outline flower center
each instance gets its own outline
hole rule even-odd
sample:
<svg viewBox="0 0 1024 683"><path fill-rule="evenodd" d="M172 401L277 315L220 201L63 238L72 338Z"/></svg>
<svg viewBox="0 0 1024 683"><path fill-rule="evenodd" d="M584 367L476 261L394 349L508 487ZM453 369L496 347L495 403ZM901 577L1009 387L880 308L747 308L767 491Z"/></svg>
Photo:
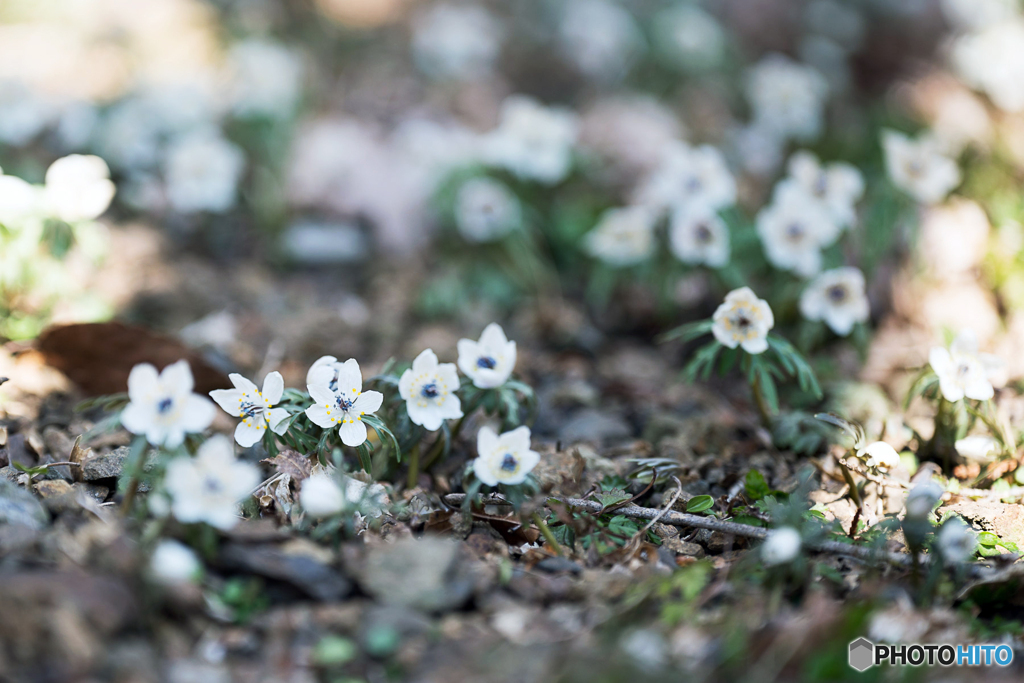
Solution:
<svg viewBox="0 0 1024 683"><path fill-rule="evenodd" d="M709 227L705 224L701 223L695 227L695 234L697 242L703 244L707 244L713 241L713 235Z"/></svg>
<svg viewBox="0 0 1024 683"><path fill-rule="evenodd" d="M340 395L337 398L337 405L339 410L347 412L352 408L353 403L354 402Z"/></svg>
<svg viewBox="0 0 1024 683"><path fill-rule="evenodd" d="M432 399L438 397L440 392L437 386L436 382L430 382L422 387L421 393L425 398Z"/></svg>
<svg viewBox="0 0 1024 683"><path fill-rule="evenodd" d="M220 481L210 476L204 478L202 486L204 492L211 495L215 495L220 493L223 491L223 487Z"/></svg>
<svg viewBox="0 0 1024 683"><path fill-rule="evenodd" d="M502 471L509 472L514 472L517 467L517 461L515 457L510 453L506 453L503 459L500 467Z"/></svg>
<svg viewBox="0 0 1024 683"><path fill-rule="evenodd" d="M804 228L801 224L794 222L787 226L785 235L788 240L792 242L799 242L803 240L805 236L805 232Z"/></svg>
<svg viewBox="0 0 1024 683"><path fill-rule="evenodd" d="M813 191L816 196L823 197L827 195L827 177L825 173L819 173L819 174L813 186Z"/></svg>
<svg viewBox="0 0 1024 683"><path fill-rule="evenodd" d="M847 289L841 285L835 285L827 288L827 297L834 303L840 303L847 299Z"/></svg>
<svg viewBox="0 0 1024 683"><path fill-rule="evenodd" d="M252 418L261 411L261 407L252 402L242 404L242 413L241 417L246 418Z"/></svg>
<svg viewBox="0 0 1024 683"><path fill-rule="evenodd" d="M158 413L162 414L166 414L172 409L173 405L173 400L169 397L161 400L157 405L157 409Z"/></svg>
<svg viewBox="0 0 1024 683"><path fill-rule="evenodd" d="M493 357L487 356L482 356L477 359L476 364L478 368L485 369L494 369L496 366L496 361Z"/></svg>
<svg viewBox="0 0 1024 683"><path fill-rule="evenodd" d="M684 187L687 192L691 194L695 193L701 190L703 185L702 181L699 177L693 176L688 178L684 184Z"/></svg>

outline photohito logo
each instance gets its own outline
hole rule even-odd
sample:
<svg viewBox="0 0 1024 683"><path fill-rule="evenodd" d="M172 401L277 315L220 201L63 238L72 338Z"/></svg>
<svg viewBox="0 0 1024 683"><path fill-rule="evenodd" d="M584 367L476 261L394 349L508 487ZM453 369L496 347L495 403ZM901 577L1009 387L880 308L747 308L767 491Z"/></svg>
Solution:
<svg viewBox="0 0 1024 683"><path fill-rule="evenodd" d="M871 667L887 663L891 665L930 666L1007 666L1012 663L1014 655L1013 650L1007 645L988 645L984 644L962 645L941 644L877 645L862 637L849 644L848 662L852 669L862 672Z"/></svg>

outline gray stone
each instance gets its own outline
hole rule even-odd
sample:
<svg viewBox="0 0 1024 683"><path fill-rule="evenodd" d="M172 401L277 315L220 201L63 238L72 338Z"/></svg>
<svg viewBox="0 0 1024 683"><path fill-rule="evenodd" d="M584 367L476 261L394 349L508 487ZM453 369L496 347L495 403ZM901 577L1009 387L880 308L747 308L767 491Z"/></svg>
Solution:
<svg viewBox="0 0 1024 683"><path fill-rule="evenodd" d="M567 445L582 441L591 442L601 444L609 441L627 439L633 435L633 430L623 417L606 410L586 409L579 412L560 428L558 436L561 441Z"/></svg>
<svg viewBox="0 0 1024 683"><path fill-rule="evenodd" d="M7 524L27 526L33 529L42 529L48 521L49 515L43 506L31 493L4 479L0 479L0 524Z"/></svg>
<svg viewBox="0 0 1024 683"><path fill-rule="evenodd" d="M952 504L943 506L938 509L939 516L947 511L952 511L961 516L978 531L987 531L995 534L1000 538L1014 543L1019 546L1024 545L1024 506L1016 504L1006 504L1001 502L961 498Z"/></svg>
<svg viewBox="0 0 1024 683"><path fill-rule="evenodd" d="M38 495L45 499L62 496L71 492L72 485L62 479L56 479L52 480L45 480L36 482L32 487Z"/></svg>
<svg viewBox="0 0 1024 683"><path fill-rule="evenodd" d="M125 446L105 454L95 455L84 461L81 468L83 481L95 481L118 478L123 470L124 464L130 453L130 449Z"/></svg>
<svg viewBox="0 0 1024 683"><path fill-rule="evenodd" d="M460 555L460 545L454 542L435 538L414 539L405 537L395 543L370 549L360 572L359 580L365 591L384 603L431 612L440 612L455 609L464 604L471 595L473 584L469 574L460 570L466 565Z"/></svg>
<svg viewBox="0 0 1024 683"><path fill-rule="evenodd" d="M335 601L347 595L351 590L351 583L335 568L322 562L309 554L298 552L293 552L282 546L267 545L251 546L235 543L229 543L224 546L220 558L222 564L227 568L241 570L288 583L314 598L325 601Z"/></svg>
<svg viewBox="0 0 1024 683"><path fill-rule="evenodd" d="M663 538L661 547L670 551L676 555L689 556L699 558L703 558L705 554L703 547L696 543L683 541L677 537Z"/></svg>

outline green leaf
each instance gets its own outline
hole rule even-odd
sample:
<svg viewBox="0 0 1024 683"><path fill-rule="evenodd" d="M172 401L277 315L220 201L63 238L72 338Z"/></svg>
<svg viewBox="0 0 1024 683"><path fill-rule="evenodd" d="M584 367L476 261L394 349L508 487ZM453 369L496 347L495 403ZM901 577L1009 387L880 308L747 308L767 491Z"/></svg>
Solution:
<svg viewBox="0 0 1024 683"><path fill-rule="evenodd" d="M685 324L656 337L656 343L665 343L669 341L678 340L682 342L686 342L692 340L709 333L714 325L713 320L705 320L692 323Z"/></svg>
<svg viewBox="0 0 1024 683"><path fill-rule="evenodd" d="M610 507L629 500L632 496L622 489L612 489L614 490L598 492L594 495L594 499L598 502L605 508Z"/></svg>
<svg viewBox="0 0 1024 683"><path fill-rule="evenodd" d="M745 479L744 487L747 498L754 502L760 500L770 494L771 490L761 472L752 469L748 473Z"/></svg>
<svg viewBox="0 0 1024 683"><path fill-rule="evenodd" d="M709 495L700 495L692 498L687 502L686 511L689 513L700 513L706 511L714 506L714 499Z"/></svg>

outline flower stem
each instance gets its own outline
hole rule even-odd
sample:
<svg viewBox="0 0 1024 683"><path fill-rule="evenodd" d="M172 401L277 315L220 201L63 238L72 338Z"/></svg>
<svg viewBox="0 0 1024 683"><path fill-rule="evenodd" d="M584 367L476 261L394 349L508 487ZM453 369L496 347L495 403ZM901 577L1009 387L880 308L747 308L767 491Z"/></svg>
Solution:
<svg viewBox="0 0 1024 683"><path fill-rule="evenodd" d="M145 441L143 438L136 438L132 445L128 460L130 469L129 479L121 507L121 511L122 515L126 516L130 513L132 505L136 496L142 473L144 463Z"/></svg>
<svg viewBox="0 0 1024 683"><path fill-rule="evenodd" d="M533 521L538 527L542 535L555 552L557 556L561 557L564 556L564 552L554 535L544 520L536 510L532 516Z"/></svg>
<svg viewBox="0 0 1024 683"><path fill-rule="evenodd" d="M439 437L423 462L422 468L424 472L428 471L443 452L444 438L439 435ZM460 432L466 417L465 413L456 423L448 438L449 443L454 442Z"/></svg>
<svg viewBox="0 0 1024 683"><path fill-rule="evenodd" d="M771 427L772 418L771 411L767 404L763 394L761 380L759 375L755 375L751 386L756 408L760 416L763 426L767 428Z"/></svg>
<svg viewBox="0 0 1024 683"><path fill-rule="evenodd" d="M418 441L412 448L409 453L409 466L407 478L407 488L412 489L416 487L418 481L420 469L420 444Z"/></svg>

